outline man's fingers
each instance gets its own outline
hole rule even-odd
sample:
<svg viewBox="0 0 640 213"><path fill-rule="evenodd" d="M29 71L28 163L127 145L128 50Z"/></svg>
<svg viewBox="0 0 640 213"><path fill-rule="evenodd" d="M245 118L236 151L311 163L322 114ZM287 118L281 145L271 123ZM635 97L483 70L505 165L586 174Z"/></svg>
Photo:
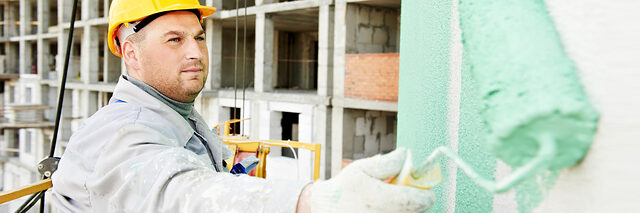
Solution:
<svg viewBox="0 0 640 213"><path fill-rule="evenodd" d="M369 179L368 183L368 187L363 188L362 196L369 197L364 199L368 203L365 203L366 208L374 212L421 212L430 208L435 200L435 194L430 190L425 190L403 186L393 185Z"/></svg>
<svg viewBox="0 0 640 213"><path fill-rule="evenodd" d="M406 158L408 150L401 147L387 154L383 155L377 155L372 157L359 160L355 161L345 169L355 169L359 170L372 177L381 180L386 179L393 176L398 174L402 168Z"/></svg>

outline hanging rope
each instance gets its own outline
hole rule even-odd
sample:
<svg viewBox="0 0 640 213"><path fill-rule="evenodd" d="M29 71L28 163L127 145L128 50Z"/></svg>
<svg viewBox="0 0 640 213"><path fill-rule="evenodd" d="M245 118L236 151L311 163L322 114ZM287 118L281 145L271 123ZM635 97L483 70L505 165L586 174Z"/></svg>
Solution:
<svg viewBox="0 0 640 213"><path fill-rule="evenodd" d="M247 49L246 47L247 33L247 0L244 0L244 24L243 28L244 32L243 35L243 63L242 84L243 89L242 94L242 98L241 119L246 118L244 117L245 109L245 96L246 86L245 82L246 64L246 59L245 61ZM244 134L245 125L244 127L245 122L241 122L242 127L241 128L241 135L245 135Z"/></svg>
<svg viewBox="0 0 640 213"><path fill-rule="evenodd" d="M235 47L234 54L235 54L234 67L234 106L232 110L232 119L236 119L237 101L237 73L238 59L237 61L238 55L238 26L239 6L239 2L240 1L236 0L236 7L235 28L235 44L234 42ZM235 133L235 129L233 129L234 135Z"/></svg>

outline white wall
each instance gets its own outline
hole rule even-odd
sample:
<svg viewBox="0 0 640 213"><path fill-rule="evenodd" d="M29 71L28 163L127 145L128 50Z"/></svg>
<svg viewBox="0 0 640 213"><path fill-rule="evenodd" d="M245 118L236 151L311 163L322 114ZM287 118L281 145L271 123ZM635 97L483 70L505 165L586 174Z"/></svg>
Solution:
<svg viewBox="0 0 640 213"><path fill-rule="evenodd" d="M555 23L569 57L574 60L586 91L595 107L601 115L595 140L585 158L580 164L561 173L556 183L536 211L541 212L631 212L636 211L640 195L640 165L640 88L640 1L627 0L600 1L596 0L546 0L547 7Z"/></svg>

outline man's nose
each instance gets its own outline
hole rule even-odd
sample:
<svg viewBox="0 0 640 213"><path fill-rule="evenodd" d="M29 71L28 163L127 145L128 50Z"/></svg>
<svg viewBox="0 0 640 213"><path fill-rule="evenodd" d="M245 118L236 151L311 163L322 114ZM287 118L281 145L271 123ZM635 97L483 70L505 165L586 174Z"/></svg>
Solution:
<svg viewBox="0 0 640 213"><path fill-rule="evenodd" d="M194 39L189 39L186 45L186 59L191 60L198 60L202 59L203 55L201 48L200 42Z"/></svg>

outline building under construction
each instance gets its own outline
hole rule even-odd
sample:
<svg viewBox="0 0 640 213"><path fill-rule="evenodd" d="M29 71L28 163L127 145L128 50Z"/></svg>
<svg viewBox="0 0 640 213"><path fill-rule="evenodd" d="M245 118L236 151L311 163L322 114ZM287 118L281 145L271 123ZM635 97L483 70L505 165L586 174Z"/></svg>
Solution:
<svg viewBox="0 0 640 213"><path fill-rule="evenodd" d="M218 7L218 12L205 19L206 41L209 48L209 76L204 89L194 105L211 126L235 118L251 118L233 126L232 133L247 135L252 138L299 141L323 145L320 178L326 179L340 171L343 161L363 158L395 149L400 29L401 0L200 0L200 4ZM53 131L60 80L62 73L73 0L2 0L0 4L0 88L2 112L0 128L1 189L7 190L31 183L41 178L36 169L36 164L48 154ZM126 73L122 61L111 53L106 42L110 0L82 0L78 6L60 129L56 156L61 156L67 141L84 120L108 103L119 76ZM272 148L270 156L292 156L291 150ZM7 210L16 209L22 202L15 201L1 207ZM300 163L311 166L303 161L310 156L300 153Z"/></svg>

